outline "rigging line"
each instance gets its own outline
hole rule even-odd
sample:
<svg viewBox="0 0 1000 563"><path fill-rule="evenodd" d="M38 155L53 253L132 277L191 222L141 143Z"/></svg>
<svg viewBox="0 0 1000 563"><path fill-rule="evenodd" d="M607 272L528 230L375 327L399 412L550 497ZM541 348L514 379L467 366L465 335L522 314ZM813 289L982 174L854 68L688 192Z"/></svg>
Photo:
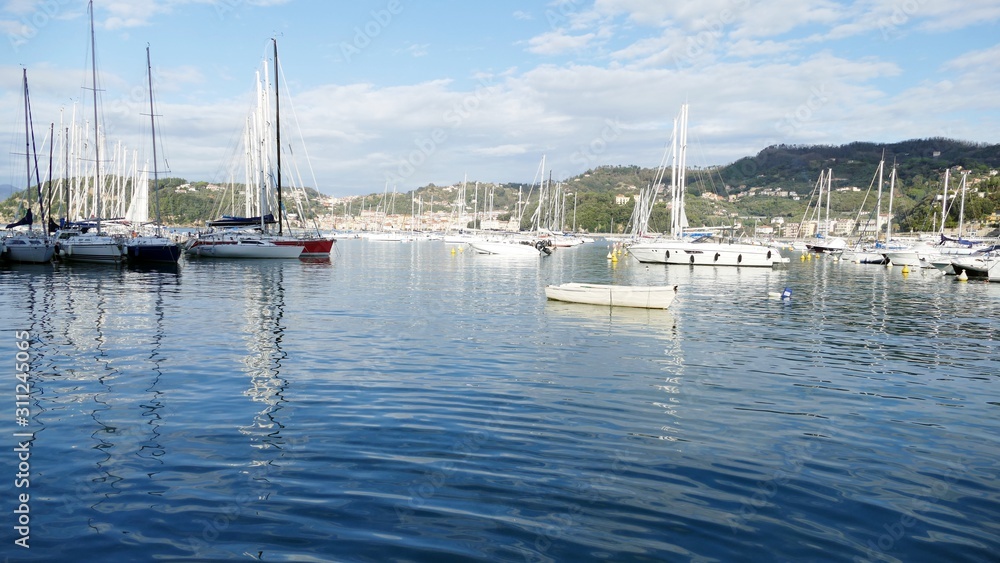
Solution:
<svg viewBox="0 0 1000 563"><path fill-rule="evenodd" d="M297 114L283 70L280 60L277 65L281 81L284 85L287 104L292 114L296 127L308 169L313 182L313 188L319 191L319 185L317 180L315 174L304 138Z"/></svg>

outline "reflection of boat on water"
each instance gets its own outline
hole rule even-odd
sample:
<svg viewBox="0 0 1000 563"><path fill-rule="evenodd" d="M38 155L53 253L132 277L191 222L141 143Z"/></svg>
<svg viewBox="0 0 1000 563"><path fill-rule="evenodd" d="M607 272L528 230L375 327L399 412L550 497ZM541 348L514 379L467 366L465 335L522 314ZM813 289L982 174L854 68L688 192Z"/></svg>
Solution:
<svg viewBox="0 0 1000 563"><path fill-rule="evenodd" d="M284 269L282 263L254 263L247 269L243 285L245 298L244 310L245 328L244 338L248 353L243 360L243 370L249 378L249 385L244 393L254 404L257 411L251 423L238 426L239 432L249 438L250 446L255 450L251 464L258 472L251 477L263 487L271 472L278 470L274 463L286 441L280 433L284 426L276 417L285 401L283 394L289 382L281 375L282 365L287 353L281 348L286 328L284 320ZM271 455L262 453L273 448L279 451Z"/></svg>
<svg viewBox="0 0 1000 563"><path fill-rule="evenodd" d="M161 388L163 376L162 364L168 357L162 351L166 337L169 303L178 291L179 277L175 272L155 270L115 270L111 276L105 268L75 266L56 289L60 298L48 308L55 330L46 339L54 343L55 354L48 354L52 367L44 372L47 400L64 412L46 427L57 435L72 431L90 437L91 448L80 448L81 457L68 466L73 472L69 479L53 468L52 482L68 481L64 489L53 490L53 496L72 495L91 510L87 525L100 532L116 526L117 515L134 509L134 498L162 493L165 487L161 473L167 449L162 433L166 393ZM121 300L120 289L123 283L131 287L127 301ZM80 479L81 463L87 478Z"/></svg>
<svg viewBox="0 0 1000 563"><path fill-rule="evenodd" d="M657 309L666 309L673 303L677 290L677 286L646 286L580 283L571 282L558 285L550 285L545 287L545 296L550 300L593 305Z"/></svg>
<svg viewBox="0 0 1000 563"><path fill-rule="evenodd" d="M579 304L548 300L544 308L544 313L552 318L573 323L583 327L596 330L603 334L609 332L668 338L672 340L677 338L676 321L673 312L668 310L623 307L619 308L611 308L599 305Z"/></svg>

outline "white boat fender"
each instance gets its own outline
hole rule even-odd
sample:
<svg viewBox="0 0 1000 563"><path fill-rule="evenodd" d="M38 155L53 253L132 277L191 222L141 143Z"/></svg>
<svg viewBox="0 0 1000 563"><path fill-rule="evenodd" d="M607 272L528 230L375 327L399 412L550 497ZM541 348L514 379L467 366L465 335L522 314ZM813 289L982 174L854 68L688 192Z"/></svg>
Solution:
<svg viewBox="0 0 1000 563"><path fill-rule="evenodd" d="M958 281L962 281L963 282L968 281L968 276L965 269L962 269L961 273L957 276Z"/></svg>

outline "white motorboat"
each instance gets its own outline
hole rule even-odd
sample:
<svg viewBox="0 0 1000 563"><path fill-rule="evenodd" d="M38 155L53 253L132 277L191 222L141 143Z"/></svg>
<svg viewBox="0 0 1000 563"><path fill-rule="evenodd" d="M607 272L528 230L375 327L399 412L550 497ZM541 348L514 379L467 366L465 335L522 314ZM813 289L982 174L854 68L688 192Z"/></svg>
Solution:
<svg viewBox="0 0 1000 563"><path fill-rule="evenodd" d="M552 251L552 246L545 241L517 240L516 239L492 241L480 240L471 241L467 244L475 251L480 254L534 257L551 255Z"/></svg>
<svg viewBox="0 0 1000 563"><path fill-rule="evenodd" d="M627 247L627 251L639 261L645 263L656 263L682 265L737 266L748 267L772 267L777 264L785 263L789 260L783 257L778 250L769 246L735 242L731 243L716 241L714 237L703 237L696 239L665 240L634 244Z"/></svg>

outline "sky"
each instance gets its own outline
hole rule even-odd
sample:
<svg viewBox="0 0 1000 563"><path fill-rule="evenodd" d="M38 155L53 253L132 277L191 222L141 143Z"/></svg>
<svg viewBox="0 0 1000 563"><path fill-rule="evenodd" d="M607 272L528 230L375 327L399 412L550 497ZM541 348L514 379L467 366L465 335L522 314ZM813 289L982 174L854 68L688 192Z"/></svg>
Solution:
<svg viewBox="0 0 1000 563"><path fill-rule="evenodd" d="M915 138L943 137L991 144L1000 142L1000 1L933 2L929 0L583 0L478 2L451 0L94 0L100 119L107 134L106 154L117 141L145 156L150 152L146 52L151 52L160 173L193 181L226 182L244 171L238 146L255 98L255 78L277 41L281 73L281 135L292 156L283 156L285 170L321 192L338 197L469 181L532 182L544 157L546 170L558 181L602 165L659 166L682 103L689 105L688 166L725 165L775 144L841 144L857 141L890 143ZM0 119L6 148L0 184L26 185L22 72L27 71L37 150L47 157L46 138L51 123L59 128L93 115L88 4L81 0L1 0Z"/></svg>

